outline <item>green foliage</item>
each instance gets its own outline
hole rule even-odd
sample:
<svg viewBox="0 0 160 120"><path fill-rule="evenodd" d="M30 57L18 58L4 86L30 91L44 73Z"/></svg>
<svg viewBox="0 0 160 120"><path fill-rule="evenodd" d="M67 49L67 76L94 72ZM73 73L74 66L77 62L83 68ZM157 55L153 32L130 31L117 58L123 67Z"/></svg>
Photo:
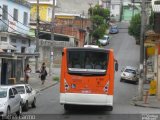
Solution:
<svg viewBox="0 0 160 120"><path fill-rule="evenodd" d="M154 12L152 11L151 10L151 14L149 18L149 29L153 29L154 23Z"/></svg>
<svg viewBox="0 0 160 120"><path fill-rule="evenodd" d="M137 42L138 41L140 40L141 24L141 15L139 14L137 14L133 16L130 22L130 25L128 29L129 34L135 38Z"/></svg>
<svg viewBox="0 0 160 120"><path fill-rule="evenodd" d="M109 18L110 12L108 9L103 8L98 5L96 5L93 9L92 7L93 11L93 15L97 15L102 16L105 20L108 16Z"/></svg>
<svg viewBox="0 0 160 120"><path fill-rule="evenodd" d="M97 5L94 7L89 8L89 9L88 11L91 17L92 24L93 30L91 33L91 34L93 37L93 39L97 40L101 38L102 38L105 33L108 26L107 22L108 22L110 14L110 13L109 9L102 8L101 6Z"/></svg>
<svg viewBox="0 0 160 120"><path fill-rule="evenodd" d="M98 15L94 15L96 16L92 16L91 19L94 24L94 25L98 26L104 23L104 21L103 17L102 17Z"/></svg>
<svg viewBox="0 0 160 120"><path fill-rule="evenodd" d="M106 29L106 25L104 24L101 25L97 28L95 29L93 33L93 37L98 40L100 38L102 38L105 33Z"/></svg>
<svg viewBox="0 0 160 120"><path fill-rule="evenodd" d="M59 81L59 77L58 76L54 76L56 77L53 77L53 81Z"/></svg>

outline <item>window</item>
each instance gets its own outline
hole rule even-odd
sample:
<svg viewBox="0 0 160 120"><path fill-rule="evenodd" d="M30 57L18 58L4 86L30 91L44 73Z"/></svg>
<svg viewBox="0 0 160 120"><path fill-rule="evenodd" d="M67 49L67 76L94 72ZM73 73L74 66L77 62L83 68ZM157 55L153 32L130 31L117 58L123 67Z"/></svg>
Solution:
<svg viewBox="0 0 160 120"><path fill-rule="evenodd" d="M8 20L8 6L4 5L3 4L3 8L2 19L4 20Z"/></svg>
<svg viewBox="0 0 160 120"><path fill-rule="evenodd" d="M32 92L32 88L29 86L27 86L30 92L31 90Z"/></svg>
<svg viewBox="0 0 160 120"><path fill-rule="evenodd" d="M18 10L16 9L14 9L14 11L13 15L14 21L18 21Z"/></svg>
<svg viewBox="0 0 160 120"><path fill-rule="evenodd" d="M25 47L21 47L21 53L25 53Z"/></svg>
<svg viewBox="0 0 160 120"><path fill-rule="evenodd" d="M26 12L24 12L23 19L23 23L24 25L28 25L28 13Z"/></svg>
<svg viewBox="0 0 160 120"><path fill-rule="evenodd" d="M12 43L16 43L16 39L14 38L12 38L11 41Z"/></svg>
<svg viewBox="0 0 160 120"><path fill-rule="evenodd" d="M27 94L28 93L32 92L31 91L28 87L29 86L25 86Z"/></svg>
<svg viewBox="0 0 160 120"><path fill-rule="evenodd" d="M7 42L7 37L1 37L1 41Z"/></svg>
<svg viewBox="0 0 160 120"><path fill-rule="evenodd" d="M48 8L48 18L51 18L52 16L52 9L50 8Z"/></svg>
<svg viewBox="0 0 160 120"><path fill-rule="evenodd" d="M68 65L68 73L71 74L88 75L103 75L107 74L105 73L107 69L108 63L108 54L107 52L102 50L103 51L83 50L85 51L81 50L68 50L67 56L68 58L67 57Z"/></svg>
<svg viewBox="0 0 160 120"><path fill-rule="evenodd" d="M24 86L17 86L16 89L17 90L19 94L25 94L25 91Z"/></svg>
<svg viewBox="0 0 160 120"><path fill-rule="evenodd" d="M12 89L9 89L9 96L12 96L13 94L13 93Z"/></svg>
<svg viewBox="0 0 160 120"><path fill-rule="evenodd" d="M22 39L22 44L26 44L26 39L24 39L23 41Z"/></svg>
<svg viewBox="0 0 160 120"><path fill-rule="evenodd" d="M14 95L18 94L17 90L14 88L12 88Z"/></svg>
<svg viewBox="0 0 160 120"><path fill-rule="evenodd" d="M112 9L115 9L115 5L112 5Z"/></svg>

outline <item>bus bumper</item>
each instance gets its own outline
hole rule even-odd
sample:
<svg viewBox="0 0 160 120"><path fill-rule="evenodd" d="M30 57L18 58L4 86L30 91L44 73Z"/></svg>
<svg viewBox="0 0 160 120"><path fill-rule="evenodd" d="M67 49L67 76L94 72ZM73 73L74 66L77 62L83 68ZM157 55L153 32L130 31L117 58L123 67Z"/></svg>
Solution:
<svg viewBox="0 0 160 120"><path fill-rule="evenodd" d="M113 95L99 94L89 94L73 93L61 93L60 96L60 104L66 104L81 105L90 105L105 106L113 106Z"/></svg>

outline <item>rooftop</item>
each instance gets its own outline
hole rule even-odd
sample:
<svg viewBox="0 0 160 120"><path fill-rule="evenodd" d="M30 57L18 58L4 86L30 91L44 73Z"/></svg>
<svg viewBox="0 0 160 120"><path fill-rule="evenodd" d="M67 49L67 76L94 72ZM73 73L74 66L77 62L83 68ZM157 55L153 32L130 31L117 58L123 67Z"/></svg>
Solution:
<svg viewBox="0 0 160 120"><path fill-rule="evenodd" d="M30 6L30 3L25 0L9 0L11 1L24 6L30 8L31 4Z"/></svg>

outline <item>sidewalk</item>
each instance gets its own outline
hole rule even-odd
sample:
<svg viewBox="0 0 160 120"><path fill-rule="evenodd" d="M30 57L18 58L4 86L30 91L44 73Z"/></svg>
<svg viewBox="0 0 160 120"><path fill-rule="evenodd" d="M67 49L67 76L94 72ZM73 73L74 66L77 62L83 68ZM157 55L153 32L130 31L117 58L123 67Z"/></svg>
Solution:
<svg viewBox="0 0 160 120"><path fill-rule="evenodd" d="M59 82L60 81L56 81L52 79L55 77L59 77L60 79L60 68L53 68L52 72L53 71L54 72L50 75L48 74L45 81L44 85L41 84L41 79L39 77L39 73L35 73L35 71L32 72L30 76L29 82L28 82L32 87L32 88L36 90L37 92L42 91L52 86L53 86Z"/></svg>
<svg viewBox="0 0 160 120"><path fill-rule="evenodd" d="M144 107L153 108L160 109L160 100L158 100L157 96L150 96L149 94L146 102L145 104L146 92L147 91L149 90L149 84L144 84L144 92L143 101L136 100L138 99L136 97L132 99L132 104L135 106Z"/></svg>

